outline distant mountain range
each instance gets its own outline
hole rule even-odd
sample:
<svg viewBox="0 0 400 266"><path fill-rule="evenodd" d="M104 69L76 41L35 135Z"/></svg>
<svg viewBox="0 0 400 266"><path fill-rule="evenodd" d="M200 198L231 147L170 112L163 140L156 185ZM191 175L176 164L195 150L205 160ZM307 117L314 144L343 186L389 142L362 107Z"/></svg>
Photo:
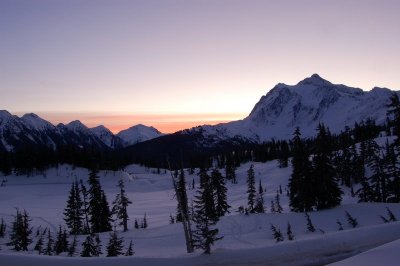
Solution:
<svg viewBox="0 0 400 266"><path fill-rule="evenodd" d="M330 128L331 132L338 133L347 126L353 127L354 123L371 118L378 124L383 123L386 118L387 107L391 95L399 92L376 87L369 91L364 91L360 89L332 83L315 74L294 85L278 84L259 100L249 115L242 120L210 126L211 125L200 126L166 135L162 134L155 128L142 125L137 125L122 131L115 135L104 126L88 128L79 121L74 121L66 125L62 124L55 126L34 114L27 114L21 117L13 115L6 111L0 111L0 151L10 151L22 149L28 147L45 147L55 149L60 146L71 146L81 148L91 147L114 150L122 148L129 154L133 154L147 158L154 156L163 156L172 153L184 155L188 152L192 153L197 151L211 149L244 143L259 143L272 139L290 139L296 127L300 127L303 137L313 136L318 123L323 123Z"/></svg>
<svg viewBox="0 0 400 266"><path fill-rule="evenodd" d="M164 135L153 127L149 127L142 125L137 125L122 131L115 135L110 130L103 126L89 128L77 120L71 122L65 125L60 123L56 126L32 113L23 115L22 117L10 114L8 111L0 110L0 150L10 152L27 148L50 148L54 150L61 146L70 146L80 148L90 147L97 149L114 149L121 148Z"/></svg>

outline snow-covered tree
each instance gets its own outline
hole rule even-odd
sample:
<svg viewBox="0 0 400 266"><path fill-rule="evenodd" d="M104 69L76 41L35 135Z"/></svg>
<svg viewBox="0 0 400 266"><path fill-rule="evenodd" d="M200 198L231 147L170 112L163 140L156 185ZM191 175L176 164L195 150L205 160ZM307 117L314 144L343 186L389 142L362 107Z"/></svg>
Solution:
<svg viewBox="0 0 400 266"><path fill-rule="evenodd" d="M115 257L119 255L124 255L124 252L122 252L123 246L123 238L118 236L116 231L114 231L110 234L110 238L106 248L107 248L107 257Z"/></svg>

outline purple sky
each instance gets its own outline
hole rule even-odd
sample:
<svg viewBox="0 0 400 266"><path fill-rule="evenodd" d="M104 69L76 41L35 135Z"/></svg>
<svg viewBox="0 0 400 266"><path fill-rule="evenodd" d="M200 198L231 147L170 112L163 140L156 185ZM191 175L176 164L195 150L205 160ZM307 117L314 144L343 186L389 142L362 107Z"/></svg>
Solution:
<svg viewBox="0 0 400 266"><path fill-rule="evenodd" d="M368 90L377 85L400 90L400 1L348 1L284 1L186 0L174 1L64 0L0 0L0 108L14 113L35 112L55 122L78 119L91 124L89 117L96 117L97 125L103 116L106 125L114 129L138 123L151 124L163 130L163 125L170 125L165 131L171 131L175 120L176 129L198 123L210 123L242 118L248 114L258 99L279 82L294 84L315 72L335 83L342 83Z"/></svg>

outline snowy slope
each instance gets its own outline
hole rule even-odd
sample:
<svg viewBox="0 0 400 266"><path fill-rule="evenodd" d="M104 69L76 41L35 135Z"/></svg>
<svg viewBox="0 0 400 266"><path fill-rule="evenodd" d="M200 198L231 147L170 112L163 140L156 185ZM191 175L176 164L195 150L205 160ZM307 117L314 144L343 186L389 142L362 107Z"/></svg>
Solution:
<svg viewBox="0 0 400 266"><path fill-rule="evenodd" d="M395 266L399 265L399 261L400 239L395 241L391 242L373 249L367 251L339 262L331 264L329 265L336 266L351 266L355 265L372 266L380 265L391 266Z"/></svg>
<svg viewBox="0 0 400 266"><path fill-rule="evenodd" d="M163 134L153 127L149 127L141 124L139 124L122 131L121 131L116 135L124 141L126 146L128 145L132 145L162 136Z"/></svg>
<svg viewBox="0 0 400 266"><path fill-rule="evenodd" d="M176 213L176 205L169 172L162 170L158 175L156 170L131 164L122 171L100 171L100 180L110 202L114 199L118 190L116 186L118 179L123 178L126 184L126 191L133 204L128 207L130 219L128 232L124 233L117 227L120 235L124 237L126 246L132 239L134 243L135 256L130 258L66 258L66 253L56 257L38 256L36 252L18 253L3 245L8 239L0 239L0 261L10 265L83 265L154 265L320 265L336 261L400 238L400 222L385 224L378 215L386 215L385 207L389 207L397 217L400 217L400 204L371 203L357 204L357 198L352 198L348 189L344 189L345 193L342 206L332 209L309 214L317 230L313 233L307 232L305 214L289 212L286 190L291 168L279 168L276 160L265 163L254 163L257 184L260 179L266 189L265 198L267 213L247 216L236 212L239 206L246 205L247 199L246 173L251 163L244 164L236 170L238 184L227 183L229 203L232 207L229 214L218 222L217 226L224 238L213 246L213 254L209 256L201 255L198 251L191 255L186 254L183 233L181 224L169 224L169 216ZM38 226L47 227L55 232L59 224L63 224L63 214L71 183L77 178L86 182L89 170L62 165L57 168L49 169L44 175L30 176L10 176L1 178L8 181L0 189L0 216L10 223L15 212L15 207L27 210L32 217L32 225L35 231ZM292 226L296 241L286 241L276 244L270 229L271 222L285 234L288 221ZM283 214L269 213L269 203L275 196L280 187L282 187L281 203L284 210ZM187 175L188 191L189 200L193 198L196 189L191 189L192 181L197 186L199 182L198 175ZM146 212L149 225L148 229L133 229L134 218L141 219ZM346 222L345 211L349 211L358 221L360 226L354 229ZM109 237L109 233L101 233L103 253ZM339 231L336 223L338 219L343 223L344 231ZM84 236L80 236L78 246L80 250Z"/></svg>
<svg viewBox="0 0 400 266"><path fill-rule="evenodd" d="M322 122L334 133L338 133L347 126L353 127L354 123L370 118L376 120L377 124L385 122L387 107L390 96L395 92L385 88L376 87L367 92L360 89L331 83L315 74L294 85L278 84L263 97L259 101L248 116L242 120L213 126L196 127L185 133L200 132L206 137L217 141L235 137L248 139L259 142L273 138L278 139L290 139L296 127L300 127L301 132L303 137L314 136L317 125Z"/></svg>

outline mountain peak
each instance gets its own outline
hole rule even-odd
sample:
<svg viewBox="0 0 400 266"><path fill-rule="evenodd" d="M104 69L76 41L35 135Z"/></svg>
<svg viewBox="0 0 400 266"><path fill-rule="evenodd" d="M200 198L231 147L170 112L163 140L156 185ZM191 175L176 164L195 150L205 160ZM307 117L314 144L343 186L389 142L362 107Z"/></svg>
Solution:
<svg viewBox="0 0 400 266"><path fill-rule="evenodd" d="M128 145L131 145L158 137L162 135L164 135L159 131L153 127L146 126L142 124L138 124L138 125L133 126L125 130L120 131L117 135L119 137L125 141Z"/></svg>
<svg viewBox="0 0 400 266"><path fill-rule="evenodd" d="M7 110L0 110L0 118L2 119L10 117L12 117L12 113L11 115Z"/></svg>
<svg viewBox="0 0 400 266"><path fill-rule="evenodd" d="M319 86L324 85L330 85L332 84L328 81L322 78L322 77L315 73L316 74L311 75L310 77L306 78L298 83L300 85L315 85Z"/></svg>
<svg viewBox="0 0 400 266"><path fill-rule="evenodd" d="M74 131L87 131L89 130L82 122L78 120L73 120L75 121L72 121L66 125L67 128Z"/></svg>
<svg viewBox="0 0 400 266"><path fill-rule="evenodd" d="M32 128L38 130L43 130L55 127L52 124L33 113L28 113L24 115L21 118L24 122Z"/></svg>

